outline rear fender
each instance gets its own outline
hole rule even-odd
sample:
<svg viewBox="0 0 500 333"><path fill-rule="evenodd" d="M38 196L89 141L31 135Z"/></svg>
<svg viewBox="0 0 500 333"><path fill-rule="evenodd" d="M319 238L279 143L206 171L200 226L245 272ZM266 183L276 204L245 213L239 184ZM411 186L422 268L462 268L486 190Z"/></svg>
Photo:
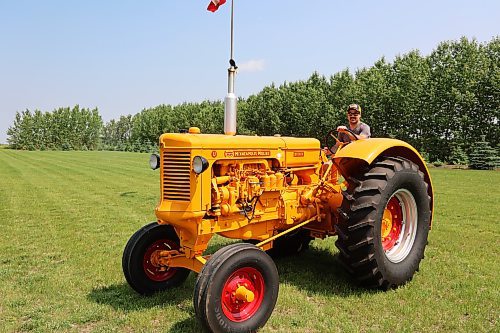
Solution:
<svg viewBox="0 0 500 333"><path fill-rule="evenodd" d="M433 187L429 171L424 160L416 150L409 144L401 140L382 138L370 138L372 139L359 140L352 142L341 149L335 154L334 159L335 163L340 167L342 173L345 177L354 176L362 170L370 165L380 156L402 157L412 161L419 166L420 171L424 172L424 178L428 185L428 194L431 199L431 213L430 226L432 224L434 201Z"/></svg>

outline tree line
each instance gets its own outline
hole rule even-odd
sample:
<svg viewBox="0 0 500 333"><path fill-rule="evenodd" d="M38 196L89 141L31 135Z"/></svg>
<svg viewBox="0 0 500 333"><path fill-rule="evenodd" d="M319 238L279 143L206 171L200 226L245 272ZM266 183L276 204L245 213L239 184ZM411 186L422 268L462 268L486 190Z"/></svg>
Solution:
<svg viewBox="0 0 500 333"><path fill-rule="evenodd" d="M416 50L397 56L392 63L381 57L373 66L352 71L346 69L327 77L314 73L306 80L266 86L259 93L238 100L238 134L277 135L323 138L329 130L346 122L346 106L356 102L363 107L362 120L370 125L374 137L391 137L409 142L430 161L465 163L476 148L475 144L483 134L485 141L497 154L500 141L500 39L498 35L485 44L465 38L441 43L426 57ZM9 144L15 149L64 149L63 145L72 149L96 149L138 151L151 151L155 149L160 135L166 132L176 132L181 128L197 126L205 133L222 133L224 105L222 101L204 101L200 103L185 103L177 105L161 105L103 123L96 109L64 108L47 113L25 111L17 114L13 125L9 130Z"/></svg>
<svg viewBox="0 0 500 333"><path fill-rule="evenodd" d="M17 112L13 124L7 131L9 146L14 149L35 150L94 150L99 147L103 122L97 108L92 109L80 108L78 105L72 108L66 107L62 107L50 112L42 112L36 109L33 113L28 110L21 112Z"/></svg>

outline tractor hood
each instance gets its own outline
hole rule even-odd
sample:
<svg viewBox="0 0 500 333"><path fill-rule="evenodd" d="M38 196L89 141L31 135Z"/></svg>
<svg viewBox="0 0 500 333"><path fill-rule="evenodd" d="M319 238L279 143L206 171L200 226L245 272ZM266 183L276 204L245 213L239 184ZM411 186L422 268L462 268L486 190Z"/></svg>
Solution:
<svg viewBox="0 0 500 333"><path fill-rule="evenodd" d="M319 140L312 138L281 137L277 136L272 137L266 136L253 136L237 135L233 136L217 134L202 134L180 133L167 133L160 136L160 145L164 148L214 149L226 149L230 147L233 149L262 149L279 150L295 149L320 150L320 144Z"/></svg>

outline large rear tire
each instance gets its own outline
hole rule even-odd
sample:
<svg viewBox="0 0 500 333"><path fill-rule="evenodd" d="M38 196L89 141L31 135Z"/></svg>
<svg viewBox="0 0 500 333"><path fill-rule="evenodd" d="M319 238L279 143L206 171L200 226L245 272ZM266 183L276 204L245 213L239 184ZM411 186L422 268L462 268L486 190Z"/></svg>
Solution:
<svg viewBox="0 0 500 333"><path fill-rule="evenodd" d="M237 243L225 247L217 251L207 262L198 276L195 287L194 298L194 307L196 315L205 329L211 332L255 332L267 322L273 310L277 300L279 285L278 273L275 264L267 254L253 245L246 243Z"/></svg>
<svg viewBox="0 0 500 333"><path fill-rule="evenodd" d="M168 225L160 225L156 222L152 222L139 230L129 239L123 253L122 262L122 267L126 280L133 289L140 294L145 295L150 295L156 292L162 291L179 285L186 280L190 272L188 269L177 267L168 267L155 265L151 258L155 251L170 250L175 250L179 249L179 239L172 226Z"/></svg>
<svg viewBox="0 0 500 333"><path fill-rule="evenodd" d="M428 187L423 174L415 163L400 157L387 157L370 166L369 171L357 179L351 178L340 210L341 221L336 227L338 238L336 245L340 251L340 260L351 274L364 286L386 289L397 287L410 280L418 269L426 247L431 213L430 198L427 191Z"/></svg>

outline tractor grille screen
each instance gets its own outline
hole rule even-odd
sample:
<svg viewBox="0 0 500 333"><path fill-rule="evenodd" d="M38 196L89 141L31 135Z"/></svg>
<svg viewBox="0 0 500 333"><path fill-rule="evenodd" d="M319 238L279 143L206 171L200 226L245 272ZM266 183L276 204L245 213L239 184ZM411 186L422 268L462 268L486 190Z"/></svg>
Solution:
<svg viewBox="0 0 500 333"><path fill-rule="evenodd" d="M162 157L163 169L163 200L190 201L191 192L190 189L190 177L191 173L190 168L190 152L188 151L165 150Z"/></svg>

